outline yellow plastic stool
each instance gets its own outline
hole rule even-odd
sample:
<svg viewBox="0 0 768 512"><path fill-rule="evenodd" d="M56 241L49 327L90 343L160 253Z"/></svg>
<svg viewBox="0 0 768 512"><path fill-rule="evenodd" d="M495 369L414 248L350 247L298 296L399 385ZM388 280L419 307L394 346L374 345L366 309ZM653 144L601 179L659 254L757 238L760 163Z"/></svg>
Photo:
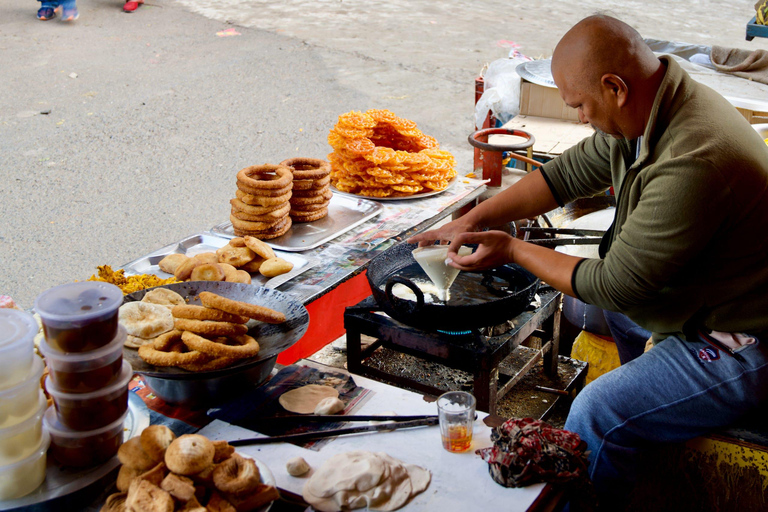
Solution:
<svg viewBox="0 0 768 512"><path fill-rule="evenodd" d="M620 361L617 349L615 343L602 338L586 331L581 331L574 341L570 357L579 360L584 361L588 363L588 371L585 381L585 386L600 376L620 366Z"/></svg>

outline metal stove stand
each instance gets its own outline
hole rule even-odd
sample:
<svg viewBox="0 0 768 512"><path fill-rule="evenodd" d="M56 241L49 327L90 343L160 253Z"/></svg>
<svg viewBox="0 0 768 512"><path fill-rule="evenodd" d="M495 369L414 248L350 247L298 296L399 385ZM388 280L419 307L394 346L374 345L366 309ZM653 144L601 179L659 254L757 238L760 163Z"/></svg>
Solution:
<svg viewBox="0 0 768 512"><path fill-rule="evenodd" d="M557 376L559 337L561 293L551 289L539 293L541 305L533 311L523 312L514 319L514 327L506 333L494 336L484 336L476 330L461 334L451 334L440 332L432 332L409 326L376 311L381 311L372 297L346 309L344 316L347 345L347 364L350 372L411 388L423 393L437 396L445 391L406 377L390 374L365 364L365 360L380 346L470 373L473 377L474 394L477 400L477 409L495 415L497 401L528 373L543 357L544 371L551 376ZM543 340L541 347L516 375L500 375L499 364L527 339L534 335ZM377 338L375 342L362 351L361 334Z"/></svg>

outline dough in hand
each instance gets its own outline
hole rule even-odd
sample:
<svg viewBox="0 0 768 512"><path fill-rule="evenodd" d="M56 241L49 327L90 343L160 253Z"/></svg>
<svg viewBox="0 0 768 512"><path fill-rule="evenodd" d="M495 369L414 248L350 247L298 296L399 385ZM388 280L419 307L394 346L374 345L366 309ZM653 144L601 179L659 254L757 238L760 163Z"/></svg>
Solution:
<svg viewBox="0 0 768 512"><path fill-rule="evenodd" d="M297 477L304 475L309 472L310 468L309 464L301 457L296 457L287 461L286 465L286 469L289 475Z"/></svg>
<svg viewBox="0 0 768 512"><path fill-rule="evenodd" d="M314 414L319 415L332 415L344 410L345 406L343 402L337 397L329 397L321 400L317 405L314 410Z"/></svg>
<svg viewBox="0 0 768 512"><path fill-rule="evenodd" d="M291 412L302 414L312 414L319 403L326 398L338 398L338 392L335 388L321 385L311 384L294 389L282 394L278 399L281 406Z"/></svg>

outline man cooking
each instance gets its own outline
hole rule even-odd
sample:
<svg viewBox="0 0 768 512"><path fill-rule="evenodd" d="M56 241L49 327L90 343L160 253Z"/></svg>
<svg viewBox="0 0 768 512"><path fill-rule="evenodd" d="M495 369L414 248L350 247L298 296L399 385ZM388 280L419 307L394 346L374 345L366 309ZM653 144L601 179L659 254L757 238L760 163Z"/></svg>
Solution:
<svg viewBox="0 0 768 512"><path fill-rule="evenodd" d="M452 265L463 270L480 270L512 262L521 265L558 290L604 309L619 312L653 333L655 348L589 384L574 401L565 428L579 433L590 449L590 474L605 510L620 510L626 503L640 451L653 443L683 441L731 423L768 401L768 239L768 147L741 115L717 93L691 79L671 57L656 57L635 30L615 18L599 15L584 19L565 34L553 53L552 74L565 103L578 110L581 121L591 123L597 133L455 221L409 239L424 245L436 240L449 241ZM534 217L573 200L603 192L612 185L618 198L614 224L601 244L601 259L586 259L570 256L514 238L501 231L481 231L518 219ZM459 257L455 251L463 244L480 244L473 254Z"/></svg>

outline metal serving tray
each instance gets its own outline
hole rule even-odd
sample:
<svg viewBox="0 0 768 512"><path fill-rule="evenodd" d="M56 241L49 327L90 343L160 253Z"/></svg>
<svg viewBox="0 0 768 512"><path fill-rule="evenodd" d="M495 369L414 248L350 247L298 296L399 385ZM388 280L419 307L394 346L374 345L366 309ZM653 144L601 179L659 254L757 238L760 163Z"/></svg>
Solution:
<svg viewBox="0 0 768 512"><path fill-rule="evenodd" d="M265 242L274 248L281 251L298 252L315 248L349 230L378 215L384 209L379 203L366 199L334 193L328 207L328 215L322 219L306 223L294 223L288 232L279 237ZM210 230L214 234L230 238L235 237L231 222L226 222L215 226Z"/></svg>
<svg viewBox="0 0 768 512"><path fill-rule="evenodd" d="M229 243L230 238L205 233L192 235L178 242L167 246L141 257L122 266L126 275L151 274L166 279L174 276L159 269L158 264L166 255L174 253L180 253L191 257L197 254L207 252L213 252ZM252 283L273 289L311 268L319 263L319 259L288 252L276 251L275 255L294 264L294 268L290 272L272 278L268 278L258 273L252 273Z"/></svg>

